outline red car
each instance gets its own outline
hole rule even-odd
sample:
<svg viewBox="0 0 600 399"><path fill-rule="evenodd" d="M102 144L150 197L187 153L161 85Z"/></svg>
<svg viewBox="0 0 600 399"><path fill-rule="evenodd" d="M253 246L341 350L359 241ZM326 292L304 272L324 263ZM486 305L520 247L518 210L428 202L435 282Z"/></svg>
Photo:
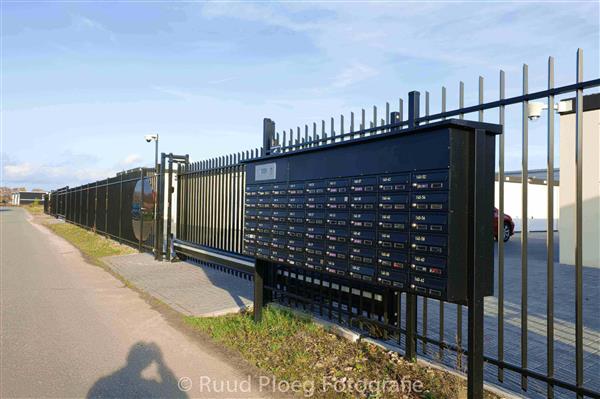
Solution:
<svg viewBox="0 0 600 399"><path fill-rule="evenodd" d="M514 233L514 223L512 219L508 214L504 214L503 233L503 242L507 242ZM497 240L498 238L498 209L494 207L494 239Z"/></svg>

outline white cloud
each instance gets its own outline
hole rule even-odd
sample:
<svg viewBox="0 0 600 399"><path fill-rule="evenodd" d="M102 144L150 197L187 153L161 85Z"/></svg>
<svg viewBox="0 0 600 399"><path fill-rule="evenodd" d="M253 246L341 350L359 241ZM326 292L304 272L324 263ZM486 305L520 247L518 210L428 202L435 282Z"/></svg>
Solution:
<svg viewBox="0 0 600 399"><path fill-rule="evenodd" d="M42 186L49 189L56 188L57 185L71 184L84 184L105 178L114 174L115 170L111 169L90 167L78 168L71 166L59 165L38 164L27 162L21 163L12 163L3 165L3 184L25 186L31 185Z"/></svg>
<svg viewBox="0 0 600 399"><path fill-rule="evenodd" d="M122 165L127 167L140 164L142 161L142 157L138 154L130 154L124 158L121 162Z"/></svg>
<svg viewBox="0 0 600 399"><path fill-rule="evenodd" d="M333 86L337 88L344 88L364 80L366 80L377 75L379 72L375 69L369 66L359 63L355 63L342 70L334 79Z"/></svg>

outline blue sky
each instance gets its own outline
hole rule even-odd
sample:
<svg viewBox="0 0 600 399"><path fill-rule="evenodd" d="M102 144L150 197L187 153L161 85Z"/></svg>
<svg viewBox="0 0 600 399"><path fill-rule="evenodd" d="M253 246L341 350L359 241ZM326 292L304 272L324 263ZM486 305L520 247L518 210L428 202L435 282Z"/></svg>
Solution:
<svg viewBox="0 0 600 399"><path fill-rule="evenodd" d="M159 132L162 152L189 153L194 161L257 147L261 143L262 118L273 118L279 131L355 112L377 105L381 114L387 100L394 106L412 90L431 91L432 113L439 110L441 85L448 87L448 110L457 107L458 81L465 81L467 106L476 102L478 75L485 77L485 100L498 98L498 69L507 72L507 96L521 93L521 64L529 63L530 91L545 89L547 56L556 57L556 85L574 82L576 48L585 50L585 79L599 78L600 10L599 2L313 2L309 3L235 2L3 2L2 6L2 185L47 188L79 184L110 176L116 171L153 163L153 147L142 139L145 134ZM507 169L520 168L520 106L507 109ZM530 123L530 167L545 166L545 122ZM488 113L485 121L497 122L497 112Z"/></svg>

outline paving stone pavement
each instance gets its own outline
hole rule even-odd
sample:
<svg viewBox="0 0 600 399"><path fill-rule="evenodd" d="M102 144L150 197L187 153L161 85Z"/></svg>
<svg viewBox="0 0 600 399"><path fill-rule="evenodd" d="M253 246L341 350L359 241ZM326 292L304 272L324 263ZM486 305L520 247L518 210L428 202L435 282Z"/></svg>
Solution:
<svg viewBox="0 0 600 399"><path fill-rule="evenodd" d="M105 258L110 266L138 287L186 314L199 316L221 314L235 311L252 304L252 281L205 266L184 262L155 262L150 254L135 254L119 257ZM547 283L545 233L529 233L528 261L528 368L545 374L547 358L546 343L546 301ZM558 263L558 237L556 236L555 260L554 309L554 342L555 375L558 379L574 383L575 379L575 267ZM504 360L517 365L521 365L521 258L520 237L516 234L505 247ZM600 268L584 267L584 386L600 393ZM496 384L527 397L546 398L546 385L529 377L527 392L520 389L521 375L505 369L503 384L499 383L497 367L486 363L485 374L486 381ZM498 355L498 267L496 263L495 295L485 299L485 322L484 326L485 354L496 359ZM457 305L444 304L444 342L456 344ZM452 367L457 366L457 355L451 351L444 351L442 359L437 347L429 343L425 348L419 343L419 354ZM427 337L439 338L439 301L427 300ZM462 337L463 347L467 347L467 308L462 308ZM423 302L420 297L418 308L418 331L423 332ZM555 394L557 398L572 398L574 394L556 387ZM466 357L462 358L462 368L466 367Z"/></svg>
<svg viewBox="0 0 600 399"><path fill-rule="evenodd" d="M140 289L157 298L184 314L194 316L212 316L238 312L242 309L252 305L253 290L251 281L240 277L231 275L212 268L201 266L186 262L156 262L151 254L140 253L131 255L108 257L103 259L109 267Z"/></svg>
<svg viewBox="0 0 600 399"><path fill-rule="evenodd" d="M547 277L545 233L529 233L527 285L528 334L527 368L545 374L547 369ZM575 384L575 267L558 263L558 234L555 234L554 291L554 358L555 376L560 380ZM521 253L520 235L515 235L505 246L504 360L517 365L521 365ZM583 312L584 386L600 393L600 268L583 267ZM484 350L486 356L498 359L498 266L496 253L495 278L495 296L485 298ZM504 387L532 398L547 398L546 385L529 377L527 391L521 390L521 375L505 369ZM457 319L457 306L446 304L444 308L444 336L446 342L456 343ZM439 301L427 300L427 337L439 338ZM485 376L487 381L498 384L498 367L486 363ZM462 314L463 348L467 346L467 330L468 310L463 306ZM418 312L418 331L422 333L423 300L419 297ZM436 346L429 344L427 348L427 357L438 360L439 352ZM574 394L557 387L555 391L555 398L574 398ZM456 366L456 357L449 351L444 351L444 363ZM419 353L423 354L423 346L419 344ZM466 357L462 363L466 367Z"/></svg>

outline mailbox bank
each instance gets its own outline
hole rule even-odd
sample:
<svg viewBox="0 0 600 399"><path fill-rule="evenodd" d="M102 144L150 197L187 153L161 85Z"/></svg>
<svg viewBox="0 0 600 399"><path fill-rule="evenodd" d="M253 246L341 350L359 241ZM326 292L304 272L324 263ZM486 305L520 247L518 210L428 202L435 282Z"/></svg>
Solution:
<svg viewBox="0 0 600 399"><path fill-rule="evenodd" d="M448 120L411 129L399 130L362 138L302 149L288 153L270 155L248 163L245 199L244 253L261 261L293 265L460 304L467 304L468 263L474 261L475 243L478 247L477 264L479 289L483 296L493 294L493 198L495 135L501 132L500 126L459 120ZM476 219L476 209L488 210L489 215Z"/></svg>

